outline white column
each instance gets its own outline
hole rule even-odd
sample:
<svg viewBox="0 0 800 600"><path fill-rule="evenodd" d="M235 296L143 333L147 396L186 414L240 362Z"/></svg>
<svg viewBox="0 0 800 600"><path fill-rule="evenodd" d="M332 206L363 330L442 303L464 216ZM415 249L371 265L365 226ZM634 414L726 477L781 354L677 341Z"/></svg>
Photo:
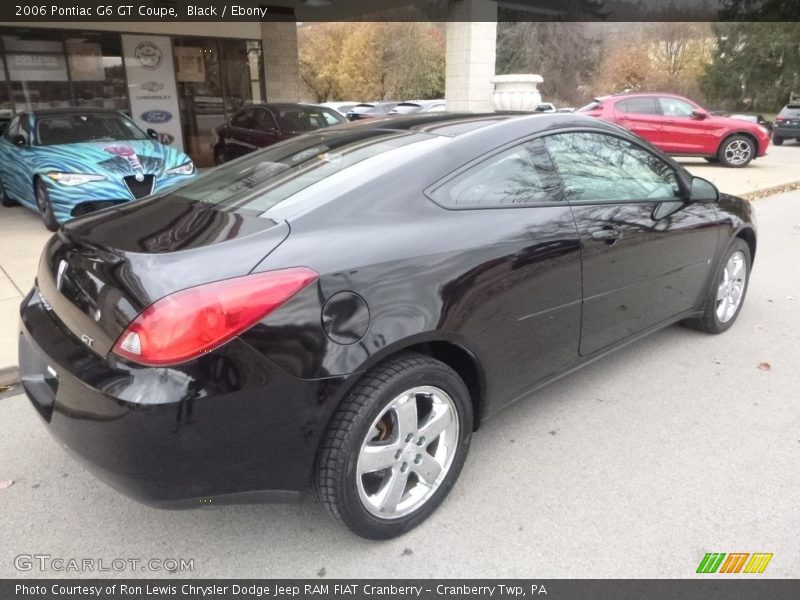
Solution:
<svg viewBox="0 0 800 600"><path fill-rule="evenodd" d="M446 89L445 94L448 111L488 112L493 110L492 99L493 88L490 80L495 74L497 15L497 6L495 2L483 0L451 0L448 9L448 20L446 34Z"/></svg>
<svg viewBox="0 0 800 600"><path fill-rule="evenodd" d="M293 22L262 22L261 27L262 46L266 96L266 102L296 102L300 100L301 87L300 82L297 37L297 25Z"/></svg>

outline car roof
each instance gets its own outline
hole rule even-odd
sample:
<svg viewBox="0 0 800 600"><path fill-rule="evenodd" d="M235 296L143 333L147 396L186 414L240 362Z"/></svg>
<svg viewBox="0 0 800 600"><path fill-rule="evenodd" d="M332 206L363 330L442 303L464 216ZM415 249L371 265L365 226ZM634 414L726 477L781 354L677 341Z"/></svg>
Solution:
<svg viewBox="0 0 800 600"><path fill-rule="evenodd" d="M500 133L505 129L510 136L523 137L556 128L573 127L587 127L615 132L627 131L613 124L590 117L573 113L521 113L517 112L479 113L454 113L442 112L418 113L394 115L336 126L327 130L346 128L379 129L389 131L412 131L453 138L476 132L482 134L491 130L496 130ZM516 135L522 128L523 124L527 127L520 135Z"/></svg>
<svg viewBox="0 0 800 600"><path fill-rule="evenodd" d="M688 98L675 93L661 92L622 92L620 93L611 94L603 96L598 96L593 99L595 101L605 101L623 99L631 97L667 97L690 101L692 101Z"/></svg>
<svg viewBox="0 0 800 600"><path fill-rule="evenodd" d="M308 103L277 102L276 102L272 103L256 103L242 107L240 110L244 110L248 108L252 108L256 107L265 108L272 110L277 110L297 108L330 108L327 106L322 106L318 104Z"/></svg>
<svg viewBox="0 0 800 600"><path fill-rule="evenodd" d="M116 109L85 107L82 108L68 107L56 108L34 109L20 112L25 113L40 117L45 116L66 116L75 115L98 114L116 115L125 114Z"/></svg>

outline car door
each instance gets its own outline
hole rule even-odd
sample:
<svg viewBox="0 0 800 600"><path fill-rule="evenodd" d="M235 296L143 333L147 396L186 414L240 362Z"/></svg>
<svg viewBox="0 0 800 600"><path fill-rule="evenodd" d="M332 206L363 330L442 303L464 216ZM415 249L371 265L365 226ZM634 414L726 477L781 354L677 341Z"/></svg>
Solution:
<svg viewBox="0 0 800 600"><path fill-rule="evenodd" d="M253 131L253 144L260 149L274 144L289 136L283 135L278 126L273 112L265 108L257 108L255 114L255 125Z"/></svg>
<svg viewBox="0 0 800 600"><path fill-rule="evenodd" d="M678 98L665 96L657 98L663 117L662 142L659 147L666 152L676 154L715 154L718 141L714 133L715 127L711 119L704 119L693 116L693 111L700 107Z"/></svg>
<svg viewBox="0 0 800 600"><path fill-rule="evenodd" d="M575 224L556 173L542 142L535 139L494 151L456 172L429 194L436 203L451 211L450 222L457 235L470 236L469 251L459 255L459 260L471 264L465 275L446 286L441 292L446 301L441 326L465 337L488 373L505 373L487 382L489 397L513 400L544 379L578 360L581 289L579 240Z"/></svg>
<svg viewBox="0 0 800 600"><path fill-rule="evenodd" d="M233 116L230 121L229 126L225 128L225 143L226 149L230 158L236 158L249 153L256 149L252 139L252 130L255 126L256 122L255 117L255 109L251 106L240 111Z"/></svg>
<svg viewBox="0 0 800 600"><path fill-rule="evenodd" d="M580 352L585 357L697 307L705 291L719 232L714 203L688 202L688 193L675 166L633 141L606 132L582 131L553 134L545 138L545 143L563 181L581 240L583 297Z"/></svg>
<svg viewBox="0 0 800 600"><path fill-rule="evenodd" d="M615 122L650 142L656 145L662 144L663 138L663 120L654 97L633 97L615 102Z"/></svg>

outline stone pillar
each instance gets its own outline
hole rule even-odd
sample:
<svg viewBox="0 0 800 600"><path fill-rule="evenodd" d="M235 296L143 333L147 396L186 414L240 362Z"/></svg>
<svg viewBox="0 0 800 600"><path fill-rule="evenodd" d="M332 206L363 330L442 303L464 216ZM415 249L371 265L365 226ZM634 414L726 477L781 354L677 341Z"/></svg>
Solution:
<svg viewBox="0 0 800 600"><path fill-rule="evenodd" d="M451 0L448 9L448 20L446 34L446 75L445 94L448 111L490 112L493 108L492 101L493 87L490 81L495 74L497 15L497 3L484 0Z"/></svg>
<svg viewBox="0 0 800 600"><path fill-rule="evenodd" d="M293 22L261 22L262 44L266 97L267 102L296 102L300 100L301 89L299 73L299 67L297 33L297 25Z"/></svg>

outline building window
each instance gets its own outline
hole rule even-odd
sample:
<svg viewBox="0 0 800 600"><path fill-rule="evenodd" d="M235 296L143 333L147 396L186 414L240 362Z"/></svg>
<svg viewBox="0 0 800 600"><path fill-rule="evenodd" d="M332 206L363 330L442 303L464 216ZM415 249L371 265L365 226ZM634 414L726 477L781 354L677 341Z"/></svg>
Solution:
<svg viewBox="0 0 800 600"><path fill-rule="evenodd" d="M8 82L3 85L7 101L0 95L0 101L9 104L7 109L16 112L33 109L79 106L115 108L128 111L127 91L121 55L120 38L118 34L89 32L65 32L49 29L15 29L1 31L0 46L7 70L3 77Z"/></svg>
<svg viewBox="0 0 800 600"><path fill-rule="evenodd" d="M213 154L217 128L225 123L228 118L244 106L262 101L263 95L261 52L260 41L190 37L173 37L173 45L182 125L186 150L198 166L213 166Z"/></svg>

